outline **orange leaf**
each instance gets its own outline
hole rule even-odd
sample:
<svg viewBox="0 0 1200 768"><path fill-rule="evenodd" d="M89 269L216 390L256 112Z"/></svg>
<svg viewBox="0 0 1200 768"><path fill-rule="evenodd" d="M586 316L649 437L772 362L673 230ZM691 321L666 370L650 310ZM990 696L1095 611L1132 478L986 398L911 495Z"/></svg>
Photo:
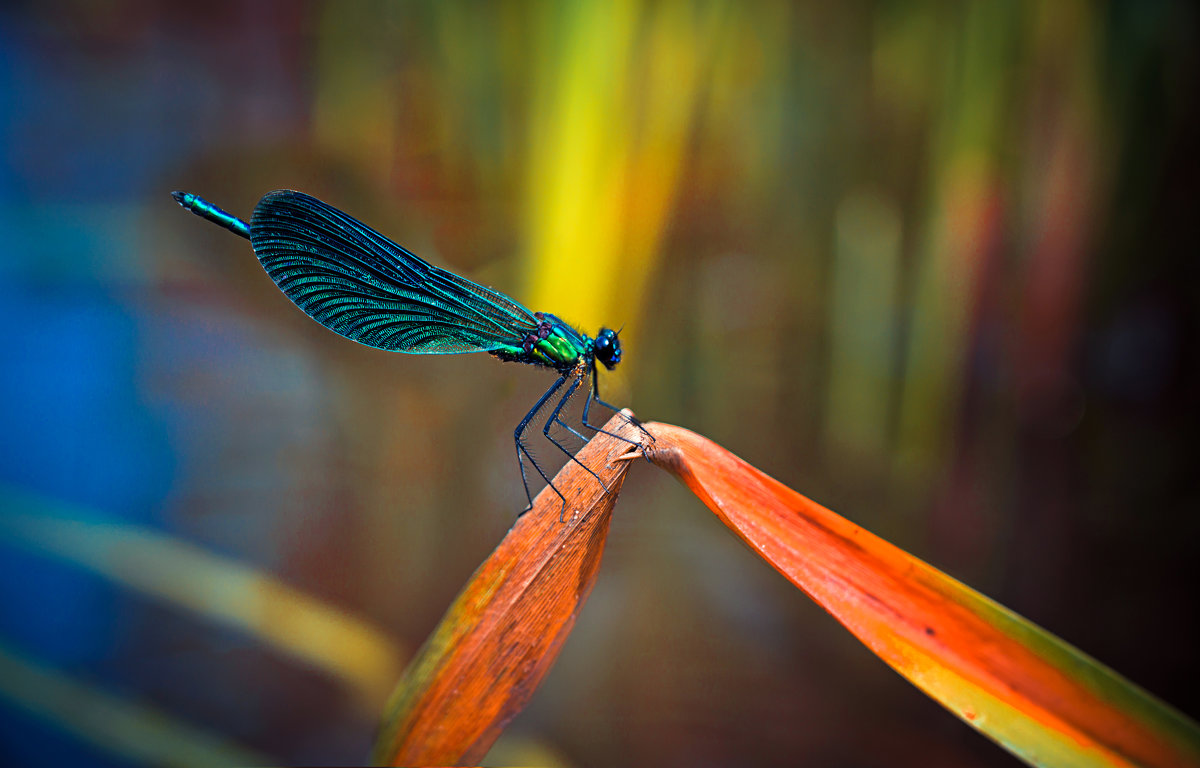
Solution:
<svg viewBox="0 0 1200 768"><path fill-rule="evenodd" d="M398 765L478 763L506 725L519 712L553 663L593 585L608 532L613 506L630 462L617 460L630 446L625 441L599 433L575 457L598 474L613 492L606 494L593 476L573 460L553 480L569 504L560 523L561 499L548 487L538 495L531 511L519 518L500 545L475 573L402 677L387 707L372 762ZM605 424L605 430L635 441L642 434L620 414Z"/></svg>
<svg viewBox="0 0 1200 768"><path fill-rule="evenodd" d="M1026 761L1041 766L1115 765L1194 766L1200 764L1200 728L1192 721L1075 648L927 564L790 489L710 441L688 430L664 424L647 424L657 441L644 450L650 460L674 473L755 551L827 610L883 660L948 709Z"/></svg>

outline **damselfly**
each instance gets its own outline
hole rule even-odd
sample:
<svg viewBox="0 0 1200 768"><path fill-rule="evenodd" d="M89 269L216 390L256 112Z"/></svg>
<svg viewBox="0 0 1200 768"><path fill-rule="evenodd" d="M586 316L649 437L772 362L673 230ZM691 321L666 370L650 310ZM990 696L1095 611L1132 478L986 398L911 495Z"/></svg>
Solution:
<svg viewBox="0 0 1200 768"><path fill-rule="evenodd" d="M529 450L525 438L526 427L546 408L551 408L542 431L545 437L571 460L581 464L608 491L598 474L578 460L550 431L555 424L586 441L585 436L561 419L563 408L586 380L591 381L580 424L593 432L605 431L588 421L592 403L618 410L599 398L597 361L611 371L622 359L618 332L602 326L594 340L550 313L533 312L506 295L429 264L352 217L304 193L281 189L262 197L248 223L193 194L177 191L171 194L186 209L250 241L260 263L282 292L311 318L340 335L373 348L415 354L448 354L486 352L502 360L549 368L559 376L521 420L514 433L519 467L530 510L533 504L525 467L526 459L566 505L566 501Z"/></svg>

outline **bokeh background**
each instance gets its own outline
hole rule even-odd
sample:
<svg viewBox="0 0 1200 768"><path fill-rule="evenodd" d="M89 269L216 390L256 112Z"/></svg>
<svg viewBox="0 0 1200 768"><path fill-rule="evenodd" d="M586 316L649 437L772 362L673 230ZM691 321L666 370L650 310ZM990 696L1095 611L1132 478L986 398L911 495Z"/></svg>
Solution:
<svg viewBox="0 0 1200 768"><path fill-rule="evenodd" d="M783 481L1010 606L1197 718L1198 489L1190 447L1197 429L1198 12L1188 2L648 3L207 2L4 3L0 28L0 763L97 765L363 762L383 703L402 667L523 506L511 430L549 380L543 372L478 355L426 358L371 351L319 328L281 297L243 241L179 210L168 191L190 189L245 217L267 190L297 187L331 202L427 258L593 331L624 326L625 362L601 383L608 399L708 435ZM1015 761L909 686L747 549L673 479L638 464L623 489L598 584L555 668L488 761L551 765L1012 765Z"/></svg>

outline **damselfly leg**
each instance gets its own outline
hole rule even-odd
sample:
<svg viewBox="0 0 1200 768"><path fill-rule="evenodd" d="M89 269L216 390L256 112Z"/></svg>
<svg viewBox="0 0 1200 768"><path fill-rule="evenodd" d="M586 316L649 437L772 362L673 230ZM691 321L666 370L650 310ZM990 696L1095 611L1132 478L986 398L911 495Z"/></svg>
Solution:
<svg viewBox="0 0 1200 768"><path fill-rule="evenodd" d="M550 428L555 424L560 425L586 442L587 439L560 419L559 415L563 408L580 385L583 379L582 375L576 374L574 380L549 416L543 429L543 433L546 438L568 456L570 461L574 461L590 473L608 494L609 489L598 474L584 464L572 453L555 439L550 433Z"/></svg>
<svg viewBox="0 0 1200 768"><path fill-rule="evenodd" d="M567 390L557 402L548 417L542 431L547 440L566 455L569 460L577 463L591 474L607 494L611 491L596 472L578 459L568 448L560 443L550 432L552 426L557 424L586 442L587 438L561 419L561 412L582 383L585 374L575 373L566 373L553 383L522 420L515 431L514 436L522 479L529 505L521 514L532 509L533 504L523 460L528 459L536 471L561 500L560 521L564 519L567 503L564 495L560 492L540 466L525 443L524 434L528 426L549 403L569 377L573 379Z"/></svg>
<svg viewBox="0 0 1200 768"><path fill-rule="evenodd" d="M521 512L522 516L533 508L533 502L528 483L527 475L522 456L522 452L546 483L560 498L565 510L566 500L562 493L556 488L526 446L522 438L528 424L539 412L564 383L568 377L564 375L555 381L551 386L539 399L518 425L514 433L517 456L524 489L528 500L528 506Z"/></svg>
<svg viewBox="0 0 1200 768"><path fill-rule="evenodd" d="M598 392L598 380L595 373L592 373L592 387L591 387L583 408L582 421L583 426L596 432L605 434L616 438L635 446L640 445L640 443L610 432L589 422L590 407L594 401L614 412L620 412L620 408L600 399ZM635 426L654 443L654 438L636 417L628 416L629 422Z"/></svg>

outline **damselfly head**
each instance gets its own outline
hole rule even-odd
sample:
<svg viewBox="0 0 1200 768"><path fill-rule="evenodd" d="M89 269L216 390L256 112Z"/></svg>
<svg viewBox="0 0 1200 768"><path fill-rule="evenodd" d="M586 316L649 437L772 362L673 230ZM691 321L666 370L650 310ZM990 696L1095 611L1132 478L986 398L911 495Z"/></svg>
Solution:
<svg viewBox="0 0 1200 768"><path fill-rule="evenodd" d="M596 358L609 370L614 369L621 359L621 347L617 332L607 328L601 328L594 342L594 350Z"/></svg>

